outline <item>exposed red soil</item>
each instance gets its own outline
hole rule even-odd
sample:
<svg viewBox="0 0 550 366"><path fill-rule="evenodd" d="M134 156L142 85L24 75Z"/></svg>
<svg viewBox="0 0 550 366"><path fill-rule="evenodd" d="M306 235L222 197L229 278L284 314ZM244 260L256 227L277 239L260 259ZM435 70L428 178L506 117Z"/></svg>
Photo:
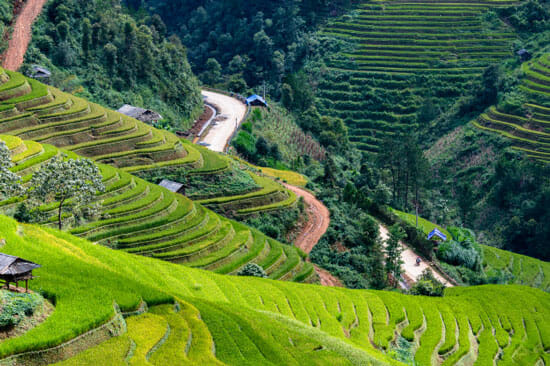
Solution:
<svg viewBox="0 0 550 366"><path fill-rule="evenodd" d="M329 287L344 287L344 286L340 280L336 277L327 271L315 265L314 267L316 272L319 276L321 285Z"/></svg>
<svg viewBox="0 0 550 366"><path fill-rule="evenodd" d="M318 242L322 236L327 231L330 221L330 214L328 209L312 194L307 191L297 187L285 184L286 188L294 192L298 196L304 198L304 201L307 207L308 220L296 239L295 244L305 252L309 254L313 248Z"/></svg>
<svg viewBox="0 0 550 366"><path fill-rule="evenodd" d="M310 253L313 248L328 229L330 221L330 211L312 194L305 190L288 184L284 184L286 188L292 191L298 196L304 198L304 202L307 207L306 211L308 216L306 223L302 228L295 241L295 245L308 254ZM315 270L319 277L323 286L332 286L343 287L340 280L325 270L315 266Z"/></svg>
<svg viewBox="0 0 550 366"><path fill-rule="evenodd" d="M2 66L6 69L16 71L20 67L24 60L24 56L31 39L32 33L32 24L41 12L43 7L47 0L27 0L27 1L16 18L8 48L3 56Z"/></svg>
<svg viewBox="0 0 550 366"><path fill-rule="evenodd" d="M206 123L211 119L214 113L214 111L210 108L205 105L204 108L203 112L195 122L191 128L191 129L184 133L179 133L188 136L196 136L201 130L205 124Z"/></svg>

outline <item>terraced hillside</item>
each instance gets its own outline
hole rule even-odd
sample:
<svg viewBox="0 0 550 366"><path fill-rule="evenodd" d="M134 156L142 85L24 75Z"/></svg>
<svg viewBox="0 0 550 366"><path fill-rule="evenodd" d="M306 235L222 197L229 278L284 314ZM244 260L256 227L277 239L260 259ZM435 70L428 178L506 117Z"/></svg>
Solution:
<svg viewBox="0 0 550 366"><path fill-rule="evenodd" d="M305 281L317 281L312 264L304 262L304 254L294 247L282 244L237 222L229 220L186 198L109 165L99 164L107 191L96 198L100 205L101 215L97 220L80 226L73 227L70 232L98 243L119 249L126 252L160 259L193 267L203 268L220 273L234 273L247 263L253 262L262 266L273 279ZM0 136L12 151L12 159L15 164L12 170L22 176L24 182L30 180L33 171L53 157L65 152L72 158L78 157L73 152L58 150L55 146L29 141L24 141L15 136ZM41 209L52 218L44 223L52 225L55 220L56 204L48 204ZM14 209L21 199L0 202L0 209L4 212Z"/></svg>
<svg viewBox="0 0 550 366"><path fill-rule="evenodd" d="M322 114L342 117L349 127L350 138L360 150L376 152L385 137L416 129L424 122L419 110L429 103L435 108L448 106L457 97L463 93L469 81L480 76L485 67L510 55L510 45L515 36L498 20L496 25L488 26L483 17L488 9L514 3L507 0L470 1L466 0L436 2L428 0L397 0L387 1L362 2L358 9L350 15L329 24L324 30L324 34L336 37L347 42L347 51L330 57L327 63L329 67L318 87L318 107Z"/></svg>
<svg viewBox="0 0 550 366"><path fill-rule="evenodd" d="M519 114L504 113L496 107L492 107L488 112L482 115L474 124L481 129L498 133L512 140L513 148L524 152L530 157L546 163L550 163L550 53L535 60L522 64L522 70L525 75L523 82L520 88L527 96L528 100L525 106L525 113Z"/></svg>
<svg viewBox="0 0 550 366"><path fill-rule="evenodd" d="M494 270L501 271L507 274L510 278L509 283L515 283L538 288L550 293L550 263L546 262L530 257L488 246L482 246L484 258L484 269L487 274Z"/></svg>
<svg viewBox="0 0 550 366"><path fill-rule="evenodd" d="M407 355L419 365L475 364L480 365L533 365L549 363L550 329L547 320L550 315L550 294L524 286L485 286L447 289L444 298L407 296L390 292L340 289L253 278L222 276L165 262L114 251L54 230L19 224L10 219L0 216L0 235L7 241L2 251L43 264L31 286L56 299L56 310L45 322L21 336L0 343L0 357L52 347L75 338L90 329L106 324L119 336L86 351L67 363L73 365L114 364L181 364L185 362L207 364L313 364L402 365L388 355ZM144 308L144 302L153 307L149 313L127 319L127 334L122 327L113 327L116 316L115 302L124 313ZM84 345L77 342L56 350L54 354L33 354L26 357L52 357L55 361ZM82 340L88 347L107 338L109 331ZM395 343L398 335L408 340Z"/></svg>
<svg viewBox="0 0 550 366"><path fill-rule="evenodd" d="M0 69L0 133L16 135L22 138L52 145L118 168L125 172L136 174L153 170L187 168L190 174L217 174L230 168L228 160L199 146L195 146L167 131L159 130L141 122L40 83L32 79L25 78L21 74ZM296 200L292 193L273 181L254 176L263 189L254 193L254 197L243 195L222 198L233 203L230 208L238 214L247 215L258 212L282 209L294 204ZM217 209L217 205L209 201L209 207Z"/></svg>

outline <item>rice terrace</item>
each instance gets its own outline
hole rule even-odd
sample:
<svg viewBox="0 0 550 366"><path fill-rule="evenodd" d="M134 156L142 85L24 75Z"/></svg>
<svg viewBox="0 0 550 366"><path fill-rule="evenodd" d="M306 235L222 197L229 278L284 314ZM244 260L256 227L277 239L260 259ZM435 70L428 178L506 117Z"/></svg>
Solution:
<svg viewBox="0 0 550 366"><path fill-rule="evenodd" d="M550 365L550 82L550 3L546 0L316 0L255 2L210 0L0 0L0 272L0 365L412 365L417 366Z"/></svg>

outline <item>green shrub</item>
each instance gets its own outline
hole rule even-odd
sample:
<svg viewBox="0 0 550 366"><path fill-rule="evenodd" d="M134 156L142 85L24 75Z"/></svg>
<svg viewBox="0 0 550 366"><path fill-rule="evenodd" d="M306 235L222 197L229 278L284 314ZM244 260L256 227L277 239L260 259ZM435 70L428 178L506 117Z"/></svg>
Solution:
<svg viewBox="0 0 550 366"><path fill-rule="evenodd" d="M2 291L1 296L1 306L2 310L0 312L0 329L10 328L19 324L24 318L32 315L38 306L42 304L44 300L39 294L22 294Z"/></svg>
<svg viewBox="0 0 550 366"><path fill-rule="evenodd" d="M478 251L473 246L469 240L466 240L460 243L453 240L448 240L440 245L437 254L438 258L450 264L458 266L464 266L472 270L478 271L481 270L482 259Z"/></svg>
<svg viewBox="0 0 550 366"><path fill-rule="evenodd" d="M263 269L262 267L257 264L253 263L247 263L240 271L239 269L238 275L241 276L250 276L263 278L267 278L267 274Z"/></svg>

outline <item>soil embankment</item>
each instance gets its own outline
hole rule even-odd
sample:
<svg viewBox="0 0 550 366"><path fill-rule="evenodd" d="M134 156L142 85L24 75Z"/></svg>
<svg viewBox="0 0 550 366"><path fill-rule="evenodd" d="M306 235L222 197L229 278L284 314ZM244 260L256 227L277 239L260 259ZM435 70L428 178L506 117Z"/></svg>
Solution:
<svg viewBox="0 0 550 366"><path fill-rule="evenodd" d="M8 48L3 56L3 60L2 67L15 72L20 67L23 62L26 51L31 39L32 33L32 24L41 12L43 7L47 0L27 0L16 19L11 37Z"/></svg>

